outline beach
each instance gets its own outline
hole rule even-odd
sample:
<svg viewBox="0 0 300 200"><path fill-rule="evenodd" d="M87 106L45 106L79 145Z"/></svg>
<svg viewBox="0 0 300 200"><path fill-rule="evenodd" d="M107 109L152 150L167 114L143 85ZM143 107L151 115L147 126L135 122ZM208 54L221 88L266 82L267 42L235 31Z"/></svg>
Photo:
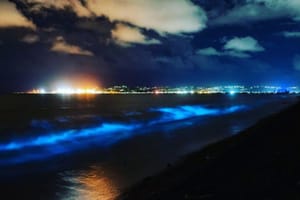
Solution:
<svg viewBox="0 0 300 200"><path fill-rule="evenodd" d="M208 146L200 151L190 154L174 165L170 165L162 172L157 175L148 177L138 184L131 188L119 198L122 199L142 199L146 200L159 199L300 199L300 159L299 155L300 149L300 123L299 119L300 107L300 102L279 113L271 116L260 121L255 125L232 137Z"/></svg>

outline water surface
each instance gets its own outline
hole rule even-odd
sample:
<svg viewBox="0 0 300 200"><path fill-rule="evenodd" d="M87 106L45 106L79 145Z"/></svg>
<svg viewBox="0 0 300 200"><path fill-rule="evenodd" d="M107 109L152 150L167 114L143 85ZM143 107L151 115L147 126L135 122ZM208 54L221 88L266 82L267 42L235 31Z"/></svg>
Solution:
<svg viewBox="0 0 300 200"><path fill-rule="evenodd" d="M278 111L291 104L297 99L293 96L275 95L133 95L92 95L72 96L48 95L9 95L0 97L0 158L1 193L10 195L12 199L24 198L29 199L114 199L121 191L145 177L154 174L172 164L185 155L206 145L237 133L266 116Z"/></svg>

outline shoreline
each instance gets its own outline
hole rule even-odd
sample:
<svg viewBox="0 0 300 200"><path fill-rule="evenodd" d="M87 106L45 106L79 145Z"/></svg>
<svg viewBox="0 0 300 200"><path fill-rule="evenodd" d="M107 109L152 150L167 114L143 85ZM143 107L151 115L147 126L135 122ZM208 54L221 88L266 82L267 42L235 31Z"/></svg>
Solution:
<svg viewBox="0 0 300 200"><path fill-rule="evenodd" d="M300 111L300 104L299 102L278 113L261 120L253 126L231 137L207 146L199 151L189 154L173 165L170 164L165 170L156 175L148 177L130 188L121 195L118 199L206 199L226 199L226 197L233 199L300 199L300 191L300 158L297 154L300 150L300 121L297 115Z"/></svg>

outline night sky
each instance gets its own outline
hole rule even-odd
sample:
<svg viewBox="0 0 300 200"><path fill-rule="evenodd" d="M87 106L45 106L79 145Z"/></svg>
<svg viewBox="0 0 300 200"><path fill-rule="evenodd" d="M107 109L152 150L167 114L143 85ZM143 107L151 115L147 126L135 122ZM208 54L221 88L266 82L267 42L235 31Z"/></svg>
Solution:
<svg viewBox="0 0 300 200"><path fill-rule="evenodd" d="M89 80L94 82L103 87L120 84L126 84L130 86L141 85L167 85L171 86L236 84L251 85L264 84L284 86L300 85L300 0L294 0L10 0L0 0L0 92L22 91L38 87L51 87L60 81Z"/></svg>

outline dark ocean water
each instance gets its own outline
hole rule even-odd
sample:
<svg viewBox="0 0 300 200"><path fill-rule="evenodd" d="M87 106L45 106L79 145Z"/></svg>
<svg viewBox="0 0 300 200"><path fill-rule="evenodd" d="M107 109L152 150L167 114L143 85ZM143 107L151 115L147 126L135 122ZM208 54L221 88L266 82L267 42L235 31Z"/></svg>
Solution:
<svg viewBox="0 0 300 200"><path fill-rule="evenodd" d="M3 196L7 195L12 199L113 199L126 188L144 178L162 170L185 155L201 148L208 144L231 136L252 125L260 119L280 110L296 101L296 97L283 95L136 95L91 95L73 96L47 95L9 95L0 97L0 191Z"/></svg>

